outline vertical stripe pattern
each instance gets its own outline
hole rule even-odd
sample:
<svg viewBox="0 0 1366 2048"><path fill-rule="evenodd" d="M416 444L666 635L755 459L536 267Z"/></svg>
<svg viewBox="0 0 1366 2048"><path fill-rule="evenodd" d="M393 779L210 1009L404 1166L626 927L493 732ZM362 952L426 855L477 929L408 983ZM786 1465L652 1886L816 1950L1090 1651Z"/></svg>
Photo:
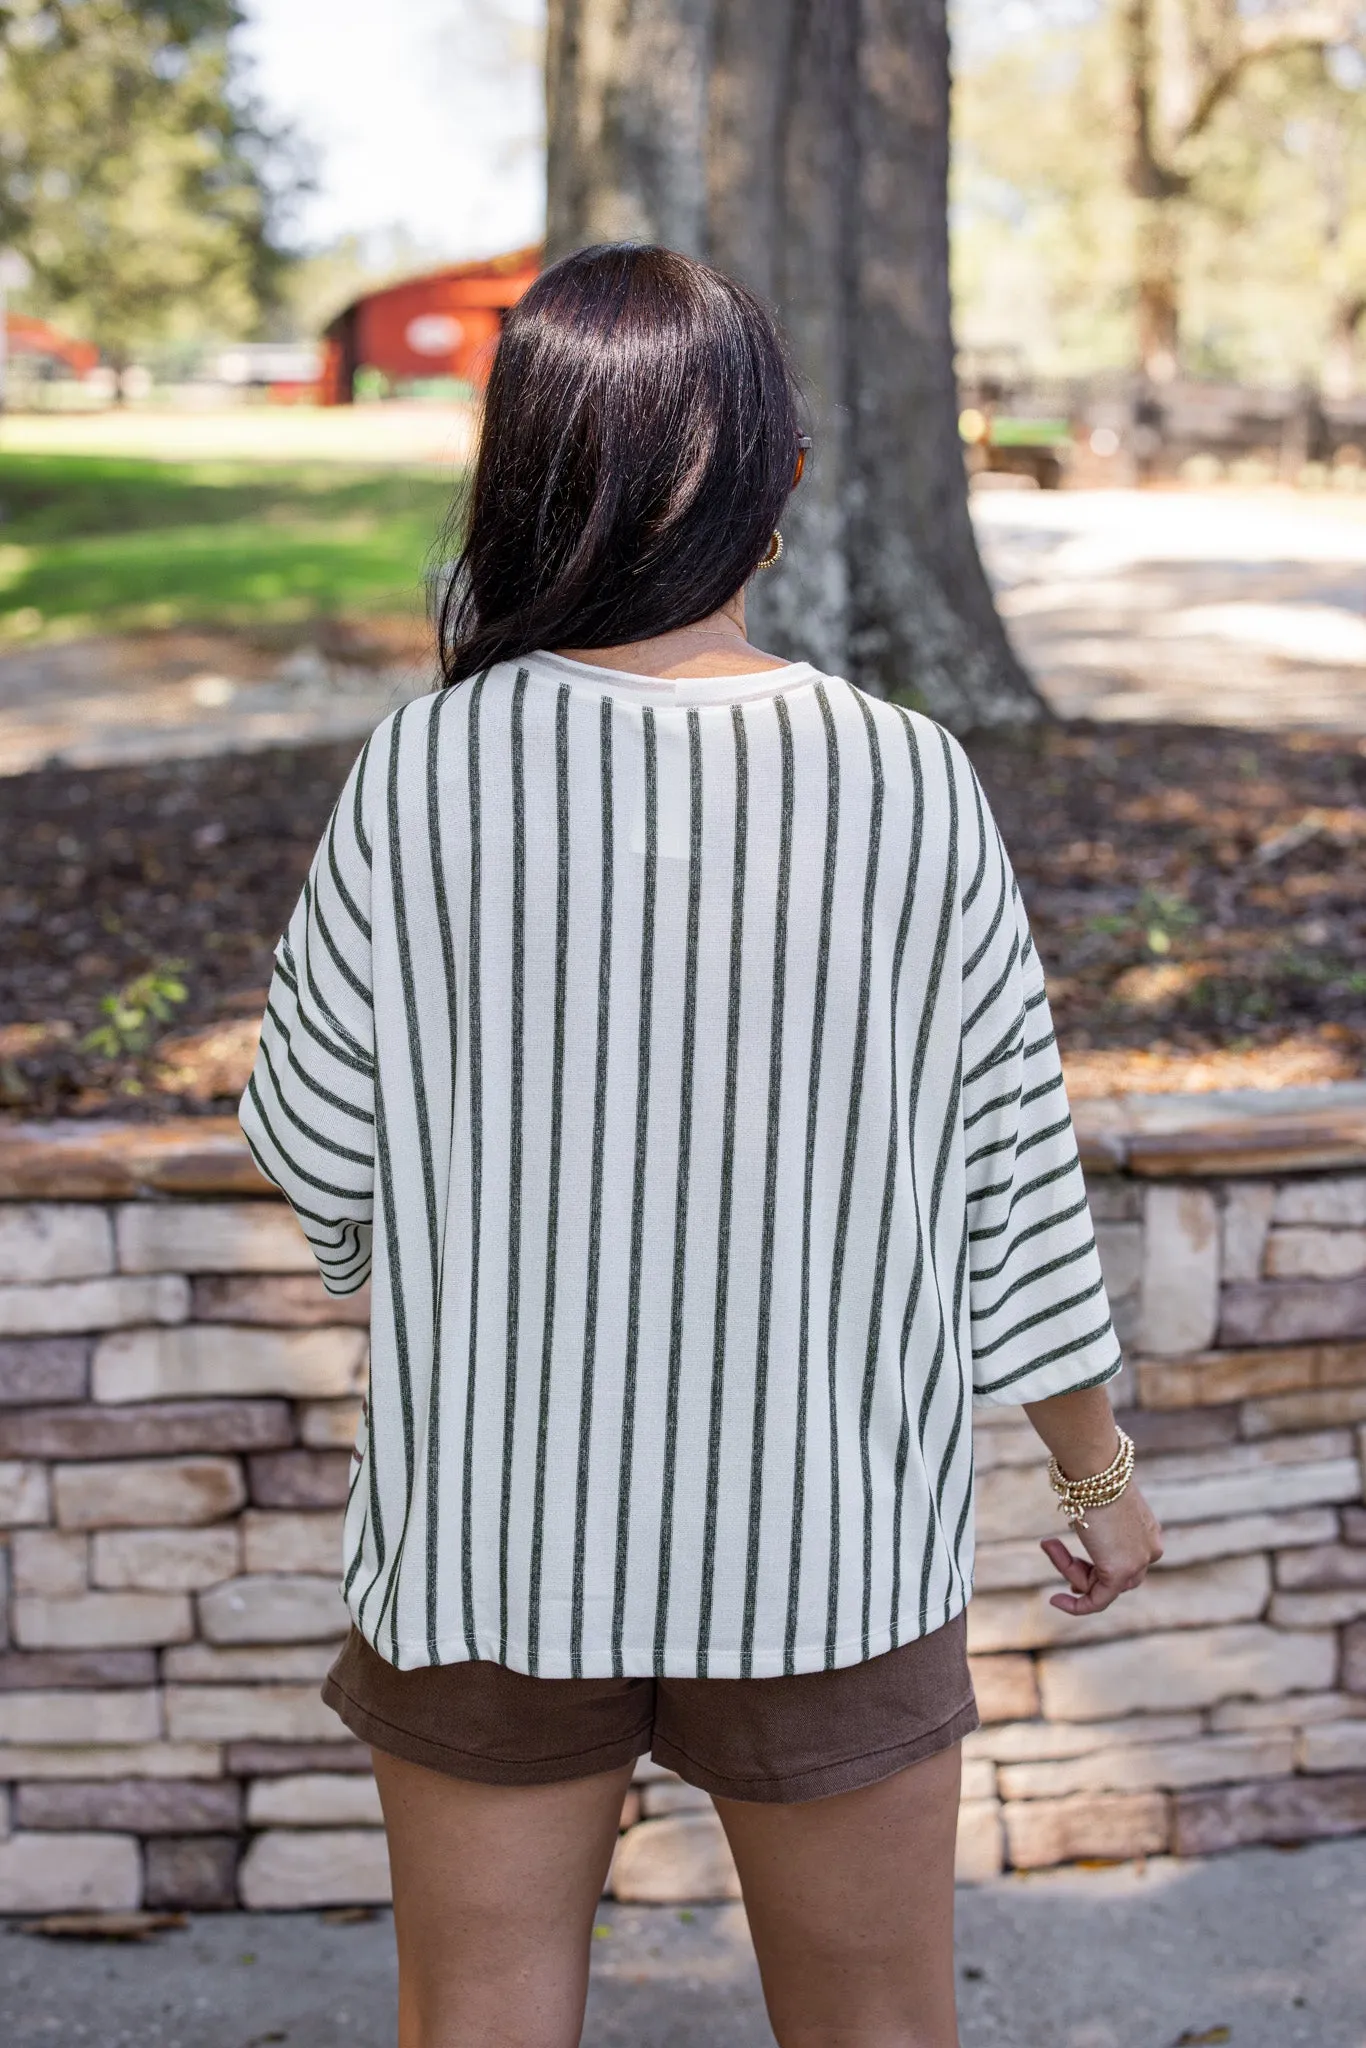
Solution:
<svg viewBox="0 0 1366 2048"><path fill-rule="evenodd" d="M766 1676L856 1663L940 1626L961 1609L972 1583L971 1403L1034 1401L1110 1377L1119 1367L1039 964L1008 858L966 756L931 722L801 666L741 678L655 683L537 654L397 711L376 730L350 774L281 945L241 1122L257 1161L291 1201L329 1291L344 1296L371 1279L372 1358L340 1568L356 1625L400 1669L484 1657L542 1676Z"/></svg>

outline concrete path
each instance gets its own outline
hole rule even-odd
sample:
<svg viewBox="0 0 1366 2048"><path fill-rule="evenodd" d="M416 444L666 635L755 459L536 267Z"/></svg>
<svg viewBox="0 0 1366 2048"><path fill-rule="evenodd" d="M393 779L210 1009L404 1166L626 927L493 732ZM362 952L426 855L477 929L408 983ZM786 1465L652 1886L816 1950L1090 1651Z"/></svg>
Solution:
<svg viewBox="0 0 1366 2048"><path fill-rule="evenodd" d="M1354 733L1366 732L1366 497L1223 489L1060 492L978 489L972 502L979 540L1012 636L1054 708L1066 717L1176 721L1268 728L1298 725Z"/></svg>
<svg viewBox="0 0 1366 2048"><path fill-rule="evenodd" d="M1298 2048L1366 2048L1366 1837L1292 1852L1254 1849L1192 1865L1170 1861L1008 1878L959 1894L959 1959L963 2048ZM392 2048L394 1973L391 1927L384 1913L349 1925L319 1914L199 1916L188 1929L136 1946L46 1941L15 1925L0 1936L0 2042L17 2048ZM772 2048L741 1907L670 1909L604 1905L599 1922L584 2048Z"/></svg>
<svg viewBox="0 0 1366 2048"><path fill-rule="evenodd" d="M1311 726L1366 735L1366 496L1313 496L1283 491L1040 492L980 489L972 499L979 538L1010 630L1053 706L1065 716L1184 721L1257 727ZM24 772L50 760L85 768L324 740L357 740L405 697L431 687L430 663L376 669L329 660L313 647L267 658L233 635L186 634L20 647L0 655L0 776Z"/></svg>

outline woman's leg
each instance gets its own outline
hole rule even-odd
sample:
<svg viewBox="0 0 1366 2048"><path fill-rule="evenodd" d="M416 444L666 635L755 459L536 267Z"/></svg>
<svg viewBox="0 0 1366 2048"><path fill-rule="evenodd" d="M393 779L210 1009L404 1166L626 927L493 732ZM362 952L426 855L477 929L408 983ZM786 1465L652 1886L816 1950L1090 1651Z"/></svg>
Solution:
<svg viewBox="0 0 1366 2048"><path fill-rule="evenodd" d="M389 1844L399 1960L399 2048L577 2048L583 2023L592 1924L614 1847L631 1764L591 1777L540 1786L497 1786L459 1780L377 1751L373 1753Z"/></svg>
<svg viewBox="0 0 1366 2048"><path fill-rule="evenodd" d="M960 1778L960 1748L958 1744L869 1787L795 1805L715 1800L735 1857L773 2029L781 2048L957 2048L953 1943L953 1872Z"/></svg>

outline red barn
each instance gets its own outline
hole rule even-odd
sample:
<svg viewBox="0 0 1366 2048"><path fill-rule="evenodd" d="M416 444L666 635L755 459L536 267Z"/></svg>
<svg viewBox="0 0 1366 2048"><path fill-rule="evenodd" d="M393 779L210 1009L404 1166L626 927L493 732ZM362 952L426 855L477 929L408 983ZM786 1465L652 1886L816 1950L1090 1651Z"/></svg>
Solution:
<svg viewBox="0 0 1366 2048"><path fill-rule="evenodd" d="M325 406L351 403L355 374L363 367L376 369L394 381L447 376L482 385L505 312L531 284L541 267L542 250L533 248L427 273L365 294L343 309L326 328L319 396Z"/></svg>

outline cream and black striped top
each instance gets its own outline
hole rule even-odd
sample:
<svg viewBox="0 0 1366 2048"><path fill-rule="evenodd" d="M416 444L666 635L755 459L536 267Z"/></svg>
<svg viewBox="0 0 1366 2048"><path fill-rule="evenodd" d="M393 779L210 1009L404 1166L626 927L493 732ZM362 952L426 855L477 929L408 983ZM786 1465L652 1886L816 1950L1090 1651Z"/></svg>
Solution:
<svg viewBox="0 0 1366 2048"><path fill-rule="evenodd" d="M970 1400L1031 1401L1108 1378L1119 1366L1039 965L1007 858L964 753L933 723L802 665L729 679L658 682L540 654L404 707L380 725L350 775L284 939L242 1121L259 1163L295 1206L334 1294L373 1280L371 1388L345 1530L344 1590L357 1627L398 1667L489 1658L535 1675L760 1676L852 1664L942 1626L968 1598L973 1548Z"/></svg>

